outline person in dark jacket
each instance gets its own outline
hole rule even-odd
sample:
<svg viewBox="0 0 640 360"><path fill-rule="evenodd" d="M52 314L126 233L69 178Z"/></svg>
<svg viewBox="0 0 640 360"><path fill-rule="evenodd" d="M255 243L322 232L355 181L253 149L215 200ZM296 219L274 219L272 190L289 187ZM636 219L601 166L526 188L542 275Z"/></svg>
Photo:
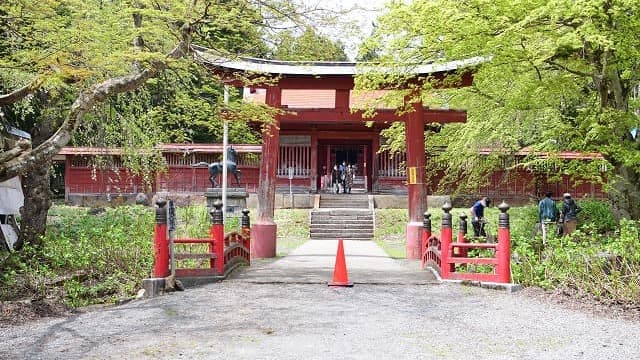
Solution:
<svg viewBox="0 0 640 360"><path fill-rule="evenodd" d="M553 192L547 191L544 198L539 202L539 207L538 212L540 224L540 227L542 231L542 242L546 245L547 234L551 223L558 223L558 217L559 213L555 203L551 197Z"/></svg>
<svg viewBox="0 0 640 360"><path fill-rule="evenodd" d="M479 237L479 236L486 237L485 225L486 221L484 217L484 207L491 207L491 201L489 197L484 197L478 201L472 206L470 210L471 216L471 220L474 232L474 236Z"/></svg>
<svg viewBox="0 0 640 360"><path fill-rule="evenodd" d="M340 179L340 172L337 165L334 165L334 166L331 173L331 183L332 191L335 193L339 193L340 185L339 187Z"/></svg>
<svg viewBox="0 0 640 360"><path fill-rule="evenodd" d="M571 233L576 230L577 224L577 214L582 210L577 204L571 197L570 193L566 193L562 196L564 197L561 213L561 219L563 226L563 234L567 235Z"/></svg>

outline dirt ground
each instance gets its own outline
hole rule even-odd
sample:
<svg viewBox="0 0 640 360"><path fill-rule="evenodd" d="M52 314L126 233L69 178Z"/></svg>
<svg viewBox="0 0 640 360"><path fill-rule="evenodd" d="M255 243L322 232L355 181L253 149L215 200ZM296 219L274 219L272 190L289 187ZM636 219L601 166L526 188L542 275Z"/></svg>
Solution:
<svg viewBox="0 0 640 360"><path fill-rule="evenodd" d="M637 340L640 336L639 317L616 311L606 311L579 303L559 300L559 294L548 294L531 288L512 295L501 291L452 284L434 285L357 285L352 288L331 288L321 284L256 284L233 279L151 299L135 301L126 304L71 313L60 310L64 317L38 319L13 317L22 324L3 322L0 326L0 359L176 359L420 359L427 358L450 359L502 359L627 359L640 358ZM59 311L43 305L43 313Z"/></svg>
<svg viewBox="0 0 640 360"><path fill-rule="evenodd" d="M590 314L605 319L621 319L640 322L640 307L621 304L604 304L594 299L579 297L564 290L548 291L535 287L528 287L514 294L514 296L526 297L542 303L549 303L566 309L579 311L586 314ZM95 311L116 305L98 305L77 309L71 308L65 305L59 300L41 300L33 301L29 300L0 302L0 328L19 325L48 318L62 318L81 313ZM131 299L127 299L122 302L127 302Z"/></svg>

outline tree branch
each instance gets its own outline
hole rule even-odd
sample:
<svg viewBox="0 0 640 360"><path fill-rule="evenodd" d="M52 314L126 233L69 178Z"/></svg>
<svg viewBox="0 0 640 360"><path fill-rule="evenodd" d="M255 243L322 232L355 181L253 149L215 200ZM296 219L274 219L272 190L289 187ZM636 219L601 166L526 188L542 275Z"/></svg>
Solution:
<svg viewBox="0 0 640 360"><path fill-rule="evenodd" d="M18 156L27 150L31 144L29 140L21 139L16 143L14 147L6 151L0 153L0 163L4 163Z"/></svg>
<svg viewBox="0 0 640 360"><path fill-rule="evenodd" d="M184 24L181 30L182 39L178 45L166 55L166 60L152 62L150 67L139 72L130 75L109 79L81 92L73 103L67 116L55 134L33 150L22 154L5 163L0 163L0 181L4 181L32 170L45 160L50 158L59 152L61 148L69 142L73 133L82 122L83 116L97 103L101 102L108 96L129 91L137 88L167 68L171 59L178 59L188 54L193 30L190 24Z"/></svg>
<svg viewBox="0 0 640 360"><path fill-rule="evenodd" d="M17 89L10 93L2 95L0 95L0 106L9 105L14 103L22 99L36 91L40 86L42 82L38 79L37 79L26 85L21 88Z"/></svg>
<svg viewBox="0 0 640 360"><path fill-rule="evenodd" d="M546 60L544 62L552 66L568 72L575 75L585 77L593 77L593 74L591 74L576 70L569 68L550 59Z"/></svg>

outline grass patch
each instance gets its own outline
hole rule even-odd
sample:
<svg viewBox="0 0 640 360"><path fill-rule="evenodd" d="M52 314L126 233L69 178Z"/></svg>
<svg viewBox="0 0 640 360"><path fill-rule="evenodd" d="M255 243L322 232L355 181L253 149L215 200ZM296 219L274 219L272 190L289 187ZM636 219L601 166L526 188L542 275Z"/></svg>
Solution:
<svg viewBox="0 0 640 360"><path fill-rule="evenodd" d="M309 240L309 209L276 209L274 213L274 221L277 225L277 256L284 256L297 247Z"/></svg>
<svg viewBox="0 0 640 360"><path fill-rule="evenodd" d="M405 245L406 241L405 237L406 225L408 221L408 209L375 209L375 219L374 240L391 258L405 258Z"/></svg>

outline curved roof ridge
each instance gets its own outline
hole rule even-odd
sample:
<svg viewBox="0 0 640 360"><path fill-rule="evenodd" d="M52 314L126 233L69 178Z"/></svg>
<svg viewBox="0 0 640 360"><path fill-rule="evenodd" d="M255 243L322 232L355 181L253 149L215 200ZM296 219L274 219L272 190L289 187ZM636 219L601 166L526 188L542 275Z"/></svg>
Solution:
<svg viewBox="0 0 640 360"><path fill-rule="evenodd" d="M272 60L239 56L233 60L202 46L192 45L195 54L205 63L233 70L264 73L298 75L349 75L353 76L374 71L391 73L395 70L416 74L429 74L452 71L462 68L477 65L488 60L488 57L477 57L440 63L433 62L416 64L404 64L396 67L380 66L373 62L300 61L292 61Z"/></svg>

